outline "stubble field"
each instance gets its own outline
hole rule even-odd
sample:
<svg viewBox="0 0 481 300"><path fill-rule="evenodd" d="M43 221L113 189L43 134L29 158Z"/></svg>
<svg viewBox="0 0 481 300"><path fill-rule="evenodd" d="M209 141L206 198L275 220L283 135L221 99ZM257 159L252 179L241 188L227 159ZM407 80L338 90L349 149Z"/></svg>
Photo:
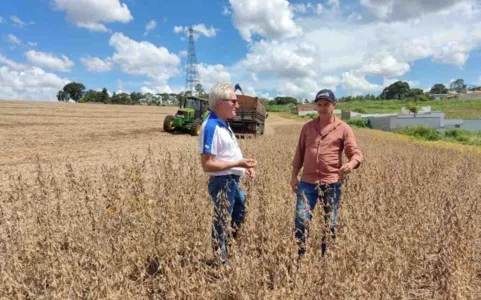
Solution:
<svg viewBox="0 0 481 300"><path fill-rule="evenodd" d="M322 221L320 208L316 208L306 256L299 262L293 237L295 198L289 187L291 163L302 122L283 119L270 113L265 137L240 141L244 156L258 160L257 178L243 181L248 203L246 220L238 243L231 248L231 270L220 270L205 262L212 258L210 239L212 205L207 193L207 177L201 171L196 137L163 133L161 128L163 117L176 108L108 106L87 104L46 103L0 101L0 299L481 299L481 156L473 152L421 144L366 130L354 130L365 159L363 165L348 178L343 188L343 206L340 214L339 237L335 248L329 248L327 258L320 257L320 242Z"/></svg>

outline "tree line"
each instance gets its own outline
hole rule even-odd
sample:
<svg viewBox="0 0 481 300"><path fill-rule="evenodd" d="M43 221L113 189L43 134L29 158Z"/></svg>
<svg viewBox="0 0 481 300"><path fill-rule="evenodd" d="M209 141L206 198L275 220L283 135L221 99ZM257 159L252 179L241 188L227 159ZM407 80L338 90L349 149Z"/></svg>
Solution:
<svg viewBox="0 0 481 300"><path fill-rule="evenodd" d="M65 85L62 90L58 91L57 96L58 101L67 101L72 100L76 102L87 103L121 104L124 105L138 105L142 104L159 106L164 105L178 105L183 97L189 96L192 92L188 91L177 93L156 93L158 94L136 92L128 93L109 94L105 87L101 91L97 91L90 89L87 92L84 84L76 82L72 82ZM469 91L481 90L481 86L468 86L463 79L456 79L450 83L449 88L440 83L433 85L427 94L422 89L410 87L409 83L402 81L397 81L383 89L382 93L377 96L372 94L342 97L338 99L341 102L376 100L395 100L426 101L434 99L433 94L446 94L450 91L454 91L460 93L465 93ZM288 96L279 96L272 99L259 98L266 105L296 105L300 103L310 104L313 100L304 99L304 100ZM195 88L196 95L207 99L208 95L203 88L201 84L197 84Z"/></svg>
<svg viewBox="0 0 481 300"><path fill-rule="evenodd" d="M81 103L98 103L109 104L132 105L139 105L143 104L148 105L162 106L167 105L177 105L181 102L183 98L192 94L190 91L175 93L155 93L157 94L136 92L128 93L117 93L113 92L111 96L107 89L103 87L102 91L98 91L90 89L86 91L86 88L84 84L76 82L70 82L63 87L63 89L58 91L57 96L57 100L66 102L70 100ZM208 94L206 94L201 84L197 84L195 88L196 95L203 98L208 98Z"/></svg>
<svg viewBox="0 0 481 300"><path fill-rule="evenodd" d="M469 91L481 90L481 86L471 85L466 85L463 79L456 79L450 83L449 87L447 87L441 83L434 84L431 88L429 92L425 93L422 89L416 88L410 88L409 83L402 81L397 81L383 89L382 93L377 96L369 94L352 97L350 96L341 98L338 100L346 102L353 101L378 100L398 100L425 101L434 99L434 94L448 94L449 91L460 93L465 93Z"/></svg>

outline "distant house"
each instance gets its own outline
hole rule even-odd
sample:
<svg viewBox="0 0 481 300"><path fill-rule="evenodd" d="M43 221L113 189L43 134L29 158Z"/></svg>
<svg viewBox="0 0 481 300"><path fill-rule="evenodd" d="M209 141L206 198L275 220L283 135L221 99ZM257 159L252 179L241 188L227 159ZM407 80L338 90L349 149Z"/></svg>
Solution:
<svg viewBox="0 0 481 300"><path fill-rule="evenodd" d="M294 114L301 116L313 114L317 115L317 108L316 104L301 104L303 105L298 105L294 107L293 107L291 112ZM341 110L339 110L335 109L334 112L336 114L341 114Z"/></svg>
<svg viewBox="0 0 481 300"><path fill-rule="evenodd" d="M345 120L353 118L368 118L371 128L386 131L392 131L402 127L415 126L421 125L436 129L441 132L450 129L462 129L474 131L481 131L481 119L470 120L456 119L445 119L445 113L442 111L431 111L430 106L425 106L418 113L414 114L404 108L402 113L381 114L363 114L347 111L342 111L342 119Z"/></svg>
<svg viewBox="0 0 481 300"><path fill-rule="evenodd" d="M404 113L393 116L373 117L368 117L371 125L371 128L386 131L392 131L402 127L417 126L425 126L436 129L439 131L443 131L449 129L463 129L473 130L470 128L465 128L464 125L465 120L459 119L445 119L445 113L441 111L433 111L435 112L421 113L414 114L412 113ZM480 121L480 127L481 125L481 119Z"/></svg>
<svg viewBox="0 0 481 300"><path fill-rule="evenodd" d="M316 104L302 104L302 105L298 105L294 107L292 112L297 115L302 116L312 114L317 114Z"/></svg>

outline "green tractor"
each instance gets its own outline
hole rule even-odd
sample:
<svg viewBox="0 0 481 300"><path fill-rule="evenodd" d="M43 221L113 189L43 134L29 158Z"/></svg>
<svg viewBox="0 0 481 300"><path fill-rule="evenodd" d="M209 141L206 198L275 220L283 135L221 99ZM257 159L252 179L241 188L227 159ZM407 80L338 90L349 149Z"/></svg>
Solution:
<svg viewBox="0 0 481 300"><path fill-rule="evenodd" d="M179 109L175 115L169 115L164 119L163 128L165 132L185 131L189 132L193 136L198 136L200 133L202 123L204 119L208 116L209 112L209 104L208 100L201 98L193 96L188 96L181 101Z"/></svg>

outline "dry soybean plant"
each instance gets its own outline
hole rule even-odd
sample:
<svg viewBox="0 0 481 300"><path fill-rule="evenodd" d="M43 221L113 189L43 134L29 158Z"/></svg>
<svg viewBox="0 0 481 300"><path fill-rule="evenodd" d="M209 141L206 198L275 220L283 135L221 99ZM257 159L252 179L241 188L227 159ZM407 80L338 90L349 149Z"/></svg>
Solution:
<svg viewBox="0 0 481 300"><path fill-rule="evenodd" d="M29 178L12 173L0 195L0 299L317 299L479 299L481 280L478 275L481 270L481 160L479 155L432 147L389 138L384 139L361 130L355 132L365 159L361 167L348 177L342 191L342 206L339 214L336 246L321 258L321 242L323 226L322 206L318 205L314 213L305 256L298 261L294 235L295 197L289 186L292 159L300 127L279 125L274 132L257 139L240 141L245 156L258 159L257 179L241 181L248 197L246 217L237 242L230 249L230 270L223 270L207 262L213 258L210 238L213 208L207 189L207 176L201 171L196 139L189 136L177 137L175 145L162 139L145 144L145 151L117 157L114 152L96 166L83 167L66 160L52 166L37 160L34 173Z"/></svg>

